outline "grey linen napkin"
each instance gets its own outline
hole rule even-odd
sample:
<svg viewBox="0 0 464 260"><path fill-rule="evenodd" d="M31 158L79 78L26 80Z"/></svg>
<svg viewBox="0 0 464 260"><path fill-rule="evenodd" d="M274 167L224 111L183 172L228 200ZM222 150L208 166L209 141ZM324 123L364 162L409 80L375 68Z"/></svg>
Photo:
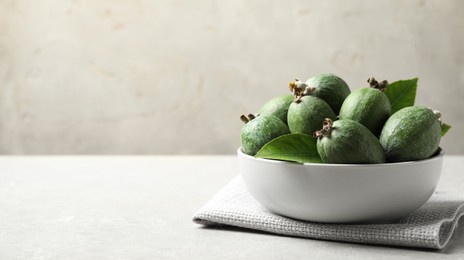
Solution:
<svg viewBox="0 0 464 260"><path fill-rule="evenodd" d="M464 195L459 196L436 192L425 205L410 215L392 222L371 224L326 224L301 221L270 213L251 197L247 191L240 176L237 176L219 192L203 207L193 216L193 222L207 226L226 225L262 231L283 235L327 240L384 245L440 249L446 246L457 226L460 217L464 215Z"/></svg>

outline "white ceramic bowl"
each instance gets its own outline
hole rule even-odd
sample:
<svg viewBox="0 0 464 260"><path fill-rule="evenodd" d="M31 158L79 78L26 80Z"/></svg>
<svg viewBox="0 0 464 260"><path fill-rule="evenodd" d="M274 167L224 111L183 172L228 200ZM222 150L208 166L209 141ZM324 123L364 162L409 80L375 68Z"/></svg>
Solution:
<svg viewBox="0 0 464 260"><path fill-rule="evenodd" d="M417 161L379 164L328 164L310 163L302 164L257 158L244 154L239 147L238 152L239 165L242 177L248 190L259 203L273 213L293 218L307 221L331 223L341 223L371 221L394 219L411 213L422 206L432 195L439 181L444 154L442 150L435 156L429 159Z"/></svg>

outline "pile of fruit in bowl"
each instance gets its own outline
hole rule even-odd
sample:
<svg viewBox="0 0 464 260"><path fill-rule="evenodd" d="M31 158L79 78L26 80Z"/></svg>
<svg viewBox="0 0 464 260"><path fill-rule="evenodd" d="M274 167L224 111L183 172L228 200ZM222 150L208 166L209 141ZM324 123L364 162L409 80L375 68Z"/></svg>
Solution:
<svg viewBox="0 0 464 260"><path fill-rule="evenodd" d="M401 80L391 83L371 78L367 79L368 86L352 91L343 79L333 74L320 74L303 81L297 79L289 84L290 94L269 99L256 114L241 115L241 120L245 123L241 132L241 146L238 151L241 174L247 188L256 200L272 212L301 220L336 223L355 222L397 218L408 214L422 206L433 194L440 177L444 151L440 147L440 140L451 127L442 121L440 112L427 107L414 105L418 79Z"/></svg>

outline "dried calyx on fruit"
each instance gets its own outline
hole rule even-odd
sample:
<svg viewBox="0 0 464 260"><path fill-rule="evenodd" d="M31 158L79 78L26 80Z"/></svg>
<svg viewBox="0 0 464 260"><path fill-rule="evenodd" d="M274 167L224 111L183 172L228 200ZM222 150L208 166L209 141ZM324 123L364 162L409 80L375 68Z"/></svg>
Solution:
<svg viewBox="0 0 464 260"><path fill-rule="evenodd" d="M295 79L295 81L289 83L289 89L292 91L295 103L296 102L300 102L300 101L303 96L311 94L314 90L315 89L309 86L304 82L299 80L300 79Z"/></svg>
<svg viewBox="0 0 464 260"><path fill-rule="evenodd" d="M260 115L258 114L250 114L246 115L242 115L240 116L240 120L246 124L247 123L254 119L258 116Z"/></svg>
<svg viewBox="0 0 464 260"><path fill-rule="evenodd" d="M386 80L380 81L382 82L377 82L374 77L369 77L367 81L369 84L371 88L379 89L380 91L384 92L386 89L388 85L388 81Z"/></svg>
<svg viewBox="0 0 464 260"><path fill-rule="evenodd" d="M330 136L330 133L332 129L333 121L329 118L325 118L322 124L323 124L323 126L321 130L316 131L313 133L313 137L317 137L316 138L324 136L326 137Z"/></svg>

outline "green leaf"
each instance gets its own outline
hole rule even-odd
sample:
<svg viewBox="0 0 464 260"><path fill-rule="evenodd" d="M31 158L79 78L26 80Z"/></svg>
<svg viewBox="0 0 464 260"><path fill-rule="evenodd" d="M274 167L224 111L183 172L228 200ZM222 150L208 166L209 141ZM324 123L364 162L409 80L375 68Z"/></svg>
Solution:
<svg viewBox="0 0 464 260"><path fill-rule="evenodd" d="M388 85L384 93L386 94L390 101L392 108L391 114L393 114L397 111L403 108L414 105L416 95L418 78L414 78L407 80L401 80L388 84Z"/></svg>
<svg viewBox="0 0 464 260"><path fill-rule="evenodd" d="M316 148L317 139L309 135L303 134L288 134L276 138L272 140L263 146L254 157L261 158L272 159L302 163L318 163L322 162Z"/></svg>
<svg viewBox="0 0 464 260"><path fill-rule="evenodd" d="M451 127L452 126L447 124L443 123L441 125L441 136L443 137L448 131Z"/></svg>

